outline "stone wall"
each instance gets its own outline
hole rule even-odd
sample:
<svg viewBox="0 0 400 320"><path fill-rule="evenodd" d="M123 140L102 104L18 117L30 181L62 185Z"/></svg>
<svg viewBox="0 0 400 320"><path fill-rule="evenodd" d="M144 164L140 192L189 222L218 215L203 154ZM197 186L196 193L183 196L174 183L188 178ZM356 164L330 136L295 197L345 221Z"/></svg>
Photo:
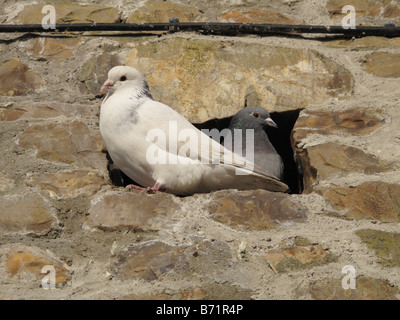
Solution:
<svg viewBox="0 0 400 320"><path fill-rule="evenodd" d="M0 34L0 299L392 299L399 299L400 237L400 155L399 112L400 38L367 37L356 39L335 38L321 39L311 35L282 37L224 36L183 33L132 34L87 32L56 34ZM102 99L98 92L110 67L119 64L135 66L147 77L153 98L169 105L194 123L230 117L245 105L260 105L268 109L284 128L287 121L293 121L284 143L294 149L301 193L285 194L256 190L242 191L228 190L180 198L161 192L154 194L125 190L114 174L110 176L111 167L98 128L99 107ZM254 1L250 0L199 1L84 1L78 2L55 2L58 23L99 22L163 22L173 15L183 21L216 21L339 25L343 16L340 9L351 1L357 10L357 25L382 25L389 22L400 23L400 0L323 0ZM0 23L41 23L43 2L1 0ZM56 290L43 290L41 268L46 265L54 266L56 273ZM356 271L356 289L342 289L342 267L352 265Z"/></svg>

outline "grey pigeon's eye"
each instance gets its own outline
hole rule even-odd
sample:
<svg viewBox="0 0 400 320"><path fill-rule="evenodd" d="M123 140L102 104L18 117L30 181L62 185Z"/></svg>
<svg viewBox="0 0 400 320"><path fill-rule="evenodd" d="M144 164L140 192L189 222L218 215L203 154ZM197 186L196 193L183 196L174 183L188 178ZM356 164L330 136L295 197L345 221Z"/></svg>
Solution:
<svg viewBox="0 0 400 320"><path fill-rule="evenodd" d="M253 117L258 118L260 117L260 114L258 112L254 112L253 115Z"/></svg>
<svg viewBox="0 0 400 320"><path fill-rule="evenodd" d="M122 76L120 79L120 81L126 81L127 80L126 76Z"/></svg>

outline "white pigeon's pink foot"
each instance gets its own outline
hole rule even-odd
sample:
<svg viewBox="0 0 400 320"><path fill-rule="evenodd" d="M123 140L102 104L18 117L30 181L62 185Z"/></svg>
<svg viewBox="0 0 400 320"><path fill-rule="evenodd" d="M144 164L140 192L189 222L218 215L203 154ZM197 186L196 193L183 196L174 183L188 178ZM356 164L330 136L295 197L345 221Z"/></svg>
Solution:
<svg viewBox="0 0 400 320"><path fill-rule="evenodd" d="M161 185L160 183L156 182L152 188L148 187L146 188L142 187L132 184L127 185L126 188L130 190L132 190L133 189L142 191L145 190L149 193L154 193L160 189Z"/></svg>
<svg viewBox="0 0 400 320"><path fill-rule="evenodd" d="M148 187L147 190L149 193L154 193L160 189L161 185L159 182L156 182L153 187L149 188L151 187Z"/></svg>
<svg viewBox="0 0 400 320"><path fill-rule="evenodd" d="M125 188L131 190L133 189L142 191L143 190L147 190L147 188L145 188L132 184L127 185Z"/></svg>

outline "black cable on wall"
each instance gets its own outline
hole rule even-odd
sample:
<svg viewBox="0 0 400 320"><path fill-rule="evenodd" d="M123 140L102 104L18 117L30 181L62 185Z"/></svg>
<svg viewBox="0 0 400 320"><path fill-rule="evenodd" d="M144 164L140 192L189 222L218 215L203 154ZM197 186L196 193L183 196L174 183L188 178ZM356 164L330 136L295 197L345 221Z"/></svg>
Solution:
<svg viewBox="0 0 400 320"><path fill-rule="evenodd" d="M227 35L246 34L253 34L263 36L286 33L330 34L356 36L360 37L365 36L375 36L396 37L400 36L400 27L397 27L393 24L386 24L382 27L376 26L358 26L353 29L345 29L341 26L303 25L269 24L243 23L194 22L181 22L175 18L170 18L169 23L88 23L66 24L56 24L54 29L45 29L41 24L25 25L0 25L0 33L13 33L36 32L43 33L66 32L103 31L129 31L134 32L157 31L182 32L187 31L194 31L215 34Z"/></svg>

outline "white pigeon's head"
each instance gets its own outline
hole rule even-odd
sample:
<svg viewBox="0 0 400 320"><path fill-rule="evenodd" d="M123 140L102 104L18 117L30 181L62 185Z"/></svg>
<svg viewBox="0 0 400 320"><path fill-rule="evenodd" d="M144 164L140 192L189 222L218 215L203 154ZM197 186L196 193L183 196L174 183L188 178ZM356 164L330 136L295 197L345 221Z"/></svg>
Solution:
<svg viewBox="0 0 400 320"><path fill-rule="evenodd" d="M113 92L125 88L136 90L140 92L144 91L148 91L148 87L146 82L144 78L140 72L136 69L132 67L126 66L116 66L111 69L108 73L108 78L103 85L100 91L102 93L106 93L111 90Z"/></svg>

